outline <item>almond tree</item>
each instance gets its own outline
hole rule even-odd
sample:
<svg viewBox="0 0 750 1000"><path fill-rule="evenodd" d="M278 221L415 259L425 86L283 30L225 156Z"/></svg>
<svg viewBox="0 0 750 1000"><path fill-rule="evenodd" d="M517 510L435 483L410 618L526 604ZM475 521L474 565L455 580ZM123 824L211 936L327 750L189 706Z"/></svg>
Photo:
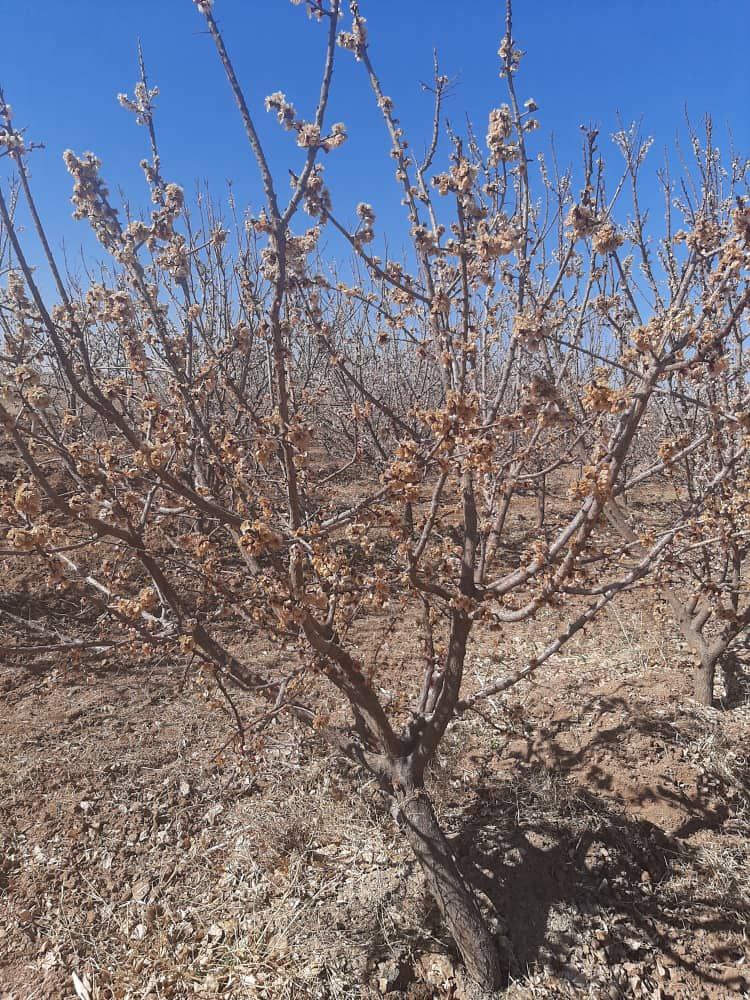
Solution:
<svg viewBox="0 0 750 1000"><path fill-rule="evenodd" d="M741 381L723 382L717 387L721 400L705 421L707 441L704 450L693 452L684 464L686 486L680 498L680 503L689 503L690 492L721 470L722 482L703 503L701 513L689 519L664 575L662 591L695 658L693 693L696 702L706 706L713 705L714 684L717 667L723 669L726 691L730 697L737 678L738 667L733 648L737 640L746 634L750 621L747 580L747 562L750 551L750 467L748 463L748 434L750 415L746 410L746 370ZM739 401L743 409L734 409Z"/></svg>
<svg viewBox="0 0 750 1000"><path fill-rule="evenodd" d="M189 210L180 187L165 179L157 141L155 99L143 66L133 95L120 98L149 136L150 156L143 164L154 207L147 218L123 217L113 203L94 154L64 154L73 178L75 217L87 220L111 260L110 278L71 289L56 260L35 205L26 165L29 146L4 102L2 146L16 176L56 291L49 303L13 218L8 196L0 192L0 215L14 262L3 293L0 420L26 471L3 490L4 552L44 560L55 586L79 586L99 616L89 632L41 619L26 624L39 647L80 655L86 650L161 651L183 661L225 693L245 747L282 714L311 725L382 783L471 976L488 990L500 985L502 969L487 923L451 852L426 787L426 772L448 728L460 716L539 668L617 596L653 571L730 473L725 465L703 478L671 520L634 544L612 545L606 528L606 507L626 489L673 468L693 442L637 465L637 437L657 397L685 365L696 371L725 355L736 322L713 322L729 288L723 256L711 256L712 296L702 297L694 255L676 265L648 323L622 309L617 333L628 356L626 380L591 365L592 343L608 333L596 287L622 302L631 298L628 265L617 256L626 238L612 217L625 174L608 199L592 133L577 199L569 175L532 177L530 151L536 105L517 96L518 50L509 7L499 57L509 99L491 113L485 142L443 128L441 108L447 80L436 68L433 134L424 158L416 159L372 62L365 19L353 0L343 30L341 0L307 5L313 24L326 35L319 102L312 120L303 120L281 91L264 102L301 151L286 196L270 167L256 115L238 80L211 2L196 3L221 61L262 180L264 205L227 223L205 201ZM373 252L379 236L373 207L337 205L325 182L323 158L345 143L346 127L325 122L338 46L360 62L382 116L411 238L411 253L401 261ZM389 704L382 699L377 659L357 652L360 624L416 615L420 632ZM554 474L571 487L567 512L516 554L507 515L525 487ZM516 663L505 630L543 614L557 623L551 637ZM496 643L497 662L514 667L481 687L471 678L471 649L478 636ZM317 254L323 229L348 244L354 259L334 267ZM271 642L286 652L286 669L266 672L251 651ZM746 308L746 295L732 302L732 318Z"/></svg>
<svg viewBox="0 0 750 1000"><path fill-rule="evenodd" d="M708 118L704 143L689 129L694 169L675 184L666 168L660 173L666 207L665 232L658 248L658 261L673 292L681 285L684 271L676 262L681 252L693 272L692 311L702 310L705 319L695 333L696 351L676 359L660 392L644 441L653 458L667 460L660 482L660 499L673 507L671 518L685 516L679 539L652 584L669 606L674 620L695 658L693 693L699 704L712 705L716 667L723 666L728 687L733 682L735 663L732 646L750 626L750 604L747 598L747 561L750 550L750 497L748 368L747 271L750 242L750 208L747 203L748 161L734 154L726 167L714 142L712 122ZM630 300L645 299L654 314L638 336L646 345L659 323L660 291L656 276L657 263L649 251L637 199L637 177L642 161L640 140L628 142L620 138L634 192L631 231L641 259L641 288L630 278ZM645 551L639 539L651 526L612 497L607 509L608 520L637 553ZM615 361L627 377L634 350L629 347ZM705 498L696 507L695 497Z"/></svg>

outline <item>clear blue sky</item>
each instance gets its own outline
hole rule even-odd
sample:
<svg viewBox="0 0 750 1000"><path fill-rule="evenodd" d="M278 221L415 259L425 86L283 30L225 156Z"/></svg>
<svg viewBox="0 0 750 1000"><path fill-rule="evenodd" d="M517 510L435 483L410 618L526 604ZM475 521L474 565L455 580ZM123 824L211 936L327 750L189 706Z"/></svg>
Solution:
<svg viewBox="0 0 750 1000"><path fill-rule="evenodd" d="M160 85L158 128L165 176L190 190L203 179L221 196L230 177L242 202L258 204L259 187L241 126L203 20L189 0L0 0L3 45L0 79L19 125L28 125L28 137L47 144L32 160L34 184L54 241L74 252L84 239L84 226L70 220L70 181L60 158L64 148L98 153L111 190L125 189L134 207L147 207L147 194L137 162L146 153L145 134L116 102L117 92L132 91L137 72L136 39L141 37L151 82ZM561 161L579 161L579 123L599 123L608 160L614 166L618 155L607 147L619 113L625 122L643 117L644 130L656 138L650 159L652 172L680 129L685 105L696 121L707 111L715 117L721 139L730 127L739 153L750 154L750 6L743 0L516 0L514 34L527 55L518 79L519 96L536 98L542 129L531 137L532 154L553 130ZM430 105L418 82L430 78L433 46L438 49L444 71L458 80L445 110L457 128L468 113L483 138L489 109L504 100L496 53L501 32L501 4L493 0L361 0L370 30L373 58L415 149L422 150L430 127ZM301 112L311 112L318 89L325 30L286 0L217 0L214 9L275 165L283 171L300 163L300 152L263 107L264 96L282 89ZM351 140L325 159L338 214L349 219L358 200L371 201L387 220L401 213L381 121L374 111L363 69L348 52L337 50L338 70L328 122L344 120Z"/></svg>

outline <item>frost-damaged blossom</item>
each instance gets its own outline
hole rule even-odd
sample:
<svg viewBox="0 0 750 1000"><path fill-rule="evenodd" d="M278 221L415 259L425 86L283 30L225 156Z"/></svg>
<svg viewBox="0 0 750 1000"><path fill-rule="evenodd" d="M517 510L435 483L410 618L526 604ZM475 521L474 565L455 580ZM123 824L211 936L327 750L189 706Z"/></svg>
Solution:
<svg viewBox="0 0 750 1000"><path fill-rule="evenodd" d="M571 500L582 500L588 497L594 497L601 502L606 502L611 495L612 487L609 471L607 467L600 468L594 465L586 465L583 470L583 477L574 483L570 489Z"/></svg>
<svg viewBox="0 0 750 1000"><path fill-rule="evenodd" d="M733 223L735 231L745 245L750 247L750 203L744 199L738 199L738 206L733 214Z"/></svg>
<svg viewBox="0 0 750 1000"><path fill-rule="evenodd" d="M592 205L584 199L580 204L572 206L565 220L566 224L572 228L574 239L582 239L591 236L595 231L599 224Z"/></svg>
<svg viewBox="0 0 750 1000"><path fill-rule="evenodd" d="M175 235L158 256L156 261L169 272L175 281L182 282L187 279L189 272L189 259L185 240L182 235Z"/></svg>
<svg viewBox="0 0 750 1000"><path fill-rule="evenodd" d="M503 39L499 48L498 54L503 62L504 66L500 73L501 78L505 76L508 69L512 75L518 71L520 65L520 61L524 54L523 50L518 49L513 46L513 41L506 35Z"/></svg>
<svg viewBox="0 0 750 1000"><path fill-rule="evenodd" d="M268 112L275 111L279 122L285 130L289 131L293 130L298 123L294 106L291 102L287 101L285 94L278 90L265 98L265 107Z"/></svg>
<svg viewBox="0 0 750 1000"><path fill-rule="evenodd" d="M184 206L184 193L182 188L174 183L169 183L164 188L162 196L162 204L152 213L151 222L146 239L149 249L153 250L158 242L168 242L174 238L174 225Z"/></svg>
<svg viewBox="0 0 750 1000"><path fill-rule="evenodd" d="M118 331L130 370L137 374L144 373L149 365L145 347L145 337L141 332L138 313L134 301L124 289L109 289L99 283L93 283L86 293L86 306L90 316L103 324L110 325Z"/></svg>
<svg viewBox="0 0 750 1000"><path fill-rule="evenodd" d="M298 131L297 145L302 148L308 148L319 147L321 144L320 128L315 123L304 123Z"/></svg>
<svg viewBox="0 0 750 1000"><path fill-rule="evenodd" d="M433 186L437 188L440 195L444 196L451 192L463 194L470 194L474 185L478 172L478 167L463 156L448 172L435 175L432 179Z"/></svg>
<svg viewBox="0 0 750 1000"><path fill-rule="evenodd" d="M640 138L639 133L639 126L634 122L625 130L621 130L612 134L612 140L621 152L627 161L631 161L633 166L640 166L644 161L654 141L653 137Z"/></svg>
<svg viewBox="0 0 750 1000"><path fill-rule="evenodd" d="M120 240L121 230L116 211L109 205L109 191L99 175L101 161L91 152L85 153L81 159L70 150L66 150L62 156L68 170L74 178L74 189L71 201L74 206L73 217L78 220L87 219L100 242L109 249L115 249Z"/></svg>
<svg viewBox="0 0 750 1000"><path fill-rule="evenodd" d="M168 183L165 189L165 208L171 215L175 216L182 211L184 204L184 192L181 186L174 183Z"/></svg>
<svg viewBox="0 0 750 1000"><path fill-rule="evenodd" d="M615 252L624 242L624 236L611 221L607 221L598 226L592 240L593 249L600 254L605 255Z"/></svg>
<svg viewBox="0 0 750 1000"><path fill-rule="evenodd" d="M286 131L296 131L298 136L297 143L301 148L308 149L322 148L326 153L343 145L347 138L346 126L342 122L338 122L333 125L328 135L322 136L319 126L312 122L306 122L298 118L294 105L288 100L283 92L277 91L267 96L265 100L265 110L275 112L278 121Z"/></svg>
<svg viewBox="0 0 750 1000"><path fill-rule="evenodd" d="M0 131L0 149L4 147L10 154L19 156L26 151L23 135L20 132L7 128Z"/></svg>
<svg viewBox="0 0 750 1000"><path fill-rule="evenodd" d="M704 253L712 252L718 248L722 238L722 229L714 220L705 216L701 216L696 221L693 230L687 234L685 241L689 249Z"/></svg>
<svg viewBox="0 0 750 1000"><path fill-rule="evenodd" d="M434 255L440 251L439 240L444 231L441 226L435 231L429 230L425 225L414 225L411 229L411 234L415 246L421 253Z"/></svg>
<svg viewBox="0 0 750 1000"><path fill-rule="evenodd" d="M475 241L475 249L480 260L486 262L511 253L521 247L523 240L523 232L521 228L510 220L504 214L500 213L489 223L485 221L480 221L477 226Z"/></svg>
<svg viewBox="0 0 750 1000"><path fill-rule="evenodd" d="M141 245L145 245L153 251L160 242L168 243L175 239L174 225L184 206L184 193L182 188L173 182L160 189L160 206L152 212L150 226L140 220L133 220L121 233L121 249L118 256L123 261L131 258ZM167 268L175 274L171 263Z"/></svg>
<svg viewBox="0 0 750 1000"><path fill-rule="evenodd" d="M215 249L221 249L225 244L229 236L229 232L220 222L212 229L210 236L211 243Z"/></svg>
<svg viewBox="0 0 750 1000"><path fill-rule="evenodd" d="M322 0L290 0L293 6L297 6L306 5L308 18L312 19L314 18L320 21L326 12L324 9Z"/></svg>
<svg viewBox="0 0 750 1000"><path fill-rule="evenodd" d="M492 165L496 165L501 161L515 159L518 155L518 148L516 144L507 142L513 131L513 123L509 106L505 104L490 111L488 128L486 139L487 146L490 152L490 161Z"/></svg>
<svg viewBox="0 0 750 1000"><path fill-rule="evenodd" d="M329 135L322 140L321 145L325 152L329 152L333 149L338 148L344 144L348 137L345 124L339 121L332 126Z"/></svg>
<svg viewBox="0 0 750 1000"><path fill-rule="evenodd" d="M259 234L269 234L273 233L273 225L264 208L262 209L257 217L250 219L247 224L248 228Z"/></svg>
<svg viewBox="0 0 750 1000"><path fill-rule="evenodd" d="M266 522L258 519L256 520L243 522L240 529L240 546L251 555L258 556L270 552L277 552L282 548L284 543L283 536Z"/></svg>
<svg viewBox="0 0 750 1000"><path fill-rule="evenodd" d="M451 300L449 296L443 288L438 286L433 295L430 308L432 315L449 315L451 310Z"/></svg>
<svg viewBox="0 0 750 1000"><path fill-rule="evenodd" d="M7 287L0 291L0 304L13 318L13 324L6 324L4 329L5 351L12 356L15 362L29 357L40 326L40 315L27 294L25 281L20 271L10 270L7 275Z"/></svg>
<svg viewBox="0 0 750 1000"><path fill-rule="evenodd" d="M539 350L543 342L554 332L552 326L542 311L532 311L519 314L514 318L514 339L528 350L533 352Z"/></svg>
<svg viewBox="0 0 750 1000"><path fill-rule="evenodd" d="M0 97L0 123L3 125L0 128L0 150L5 148L11 156L19 157L25 153L27 149L22 132L15 130L12 125L12 107Z"/></svg>
<svg viewBox="0 0 750 1000"><path fill-rule="evenodd" d="M47 410L52 404L52 398L46 390L40 386L36 386L29 391L26 396L26 402L32 409L41 410Z"/></svg>
<svg viewBox="0 0 750 1000"><path fill-rule="evenodd" d="M287 277L302 280L307 277L307 268L306 257L315 250L320 234L320 226L315 226L299 236L295 236L287 232L285 244L285 273ZM279 261L277 245L272 235L268 245L263 248L260 255L261 265L261 271L264 277L271 281L277 280L279 273Z"/></svg>
<svg viewBox="0 0 750 1000"><path fill-rule="evenodd" d="M306 277L307 264L306 257L316 249L320 234L320 226L315 226L308 230L301 236L288 235L286 243L286 268L289 275L298 278Z"/></svg>
<svg viewBox="0 0 750 1000"><path fill-rule="evenodd" d="M478 166L469 162L466 158L461 158L457 164L450 169L451 176L457 192L465 194L471 193L478 173Z"/></svg>
<svg viewBox="0 0 750 1000"><path fill-rule="evenodd" d="M382 475L381 478L392 496L399 497L407 501L416 501L419 497L419 491L418 486L422 478L414 451L413 442L401 442L396 449L396 458Z"/></svg>
<svg viewBox="0 0 750 1000"><path fill-rule="evenodd" d="M331 211L331 201L330 194L323 181L323 166L317 163L309 176L305 192L304 210L311 216L319 218L324 222ZM297 179L293 178L292 183L295 188L297 184Z"/></svg>
<svg viewBox="0 0 750 1000"><path fill-rule="evenodd" d="M356 244L361 245L367 244L373 241L375 236L374 229L374 225L376 216L373 207L366 203L359 203L356 210L361 222L354 237Z"/></svg>
<svg viewBox="0 0 750 1000"><path fill-rule="evenodd" d="M348 32L343 31L338 34L337 41L338 45L343 48L353 52L358 62L363 57L367 44L367 40L366 19L361 16L358 11L358 4L353 2L350 6L351 7L353 19L352 24L352 30Z"/></svg>
<svg viewBox="0 0 750 1000"><path fill-rule="evenodd" d="M124 93L117 94L117 99L121 106L135 114L137 123L141 125L147 124L153 113L153 106L154 100L159 94L159 87L154 87L149 89L142 81L138 81L135 86L133 99Z"/></svg>
<svg viewBox="0 0 750 1000"><path fill-rule="evenodd" d="M628 389L615 389L607 383L611 373L606 369L599 369L595 374L594 382L586 386L582 395L582 405L587 412L598 413L620 413L626 408L628 401Z"/></svg>

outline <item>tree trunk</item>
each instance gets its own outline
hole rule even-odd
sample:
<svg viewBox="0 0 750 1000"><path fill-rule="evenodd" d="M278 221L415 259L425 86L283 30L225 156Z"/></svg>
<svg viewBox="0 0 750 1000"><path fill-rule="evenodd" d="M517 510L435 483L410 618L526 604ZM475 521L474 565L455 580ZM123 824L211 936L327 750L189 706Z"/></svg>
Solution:
<svg viewBox="0 0 750 1000"><path fill-rule="evenodd" d="M494 991L501 988L503 977L496 945L471 891L461 875L444 834L438 822L429 796L423 787L413 787L398 792L397 800L405 825L405 833L422 869L430 892L434 898L460 952L470 977L485 991Z"/></svg>
<svg viewBox="0 0 750 1000"><path fill-rule="evenodd" d="M713 703L714 682L716 661L702 656L696 663L694 670L694 698L700 704L707 707L711 707Z"/></svg>
<svg viewBox="0 0 750 1000"><path fill-rule="evenodd" d="M545 524L546 504L546 494L547 490L546 475L541 478L540 484L536 488L536 525L537 529L543 529Z"/></svg>

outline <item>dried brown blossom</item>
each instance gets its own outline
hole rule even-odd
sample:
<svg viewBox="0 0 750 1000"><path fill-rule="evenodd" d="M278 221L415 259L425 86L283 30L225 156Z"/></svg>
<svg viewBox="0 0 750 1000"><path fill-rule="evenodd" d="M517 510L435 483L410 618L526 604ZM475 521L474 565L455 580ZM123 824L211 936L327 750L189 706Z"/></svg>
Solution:
<svg viewBox="0 0 750 1000"><path fill-rule="evenodd" d="M594 250L603 255L613 253L621 246L624 241L624 237L612 222L607 221L602 223L597 227L592 239L592 245Z"/></svg>
<svg viewBox="0 0 750 1000"><path fill-rule="evenodd" d="M508 161L516 159L518 155L518 145L507 141L513 133L513 123L510 108L506 103L499 107L491 110L489 116L489 122L486 141L490 154L490 162L495 166L501 161Z"/></svg>
<svg viewBox="0 0 750 1000"><path fill-rule="evenodd" d="M599 224L595 214L593 206L583 200L582 202L571 207L565 220L566 224L571 227L575 239L584 239L592 235L596 230Z"/></svg>

